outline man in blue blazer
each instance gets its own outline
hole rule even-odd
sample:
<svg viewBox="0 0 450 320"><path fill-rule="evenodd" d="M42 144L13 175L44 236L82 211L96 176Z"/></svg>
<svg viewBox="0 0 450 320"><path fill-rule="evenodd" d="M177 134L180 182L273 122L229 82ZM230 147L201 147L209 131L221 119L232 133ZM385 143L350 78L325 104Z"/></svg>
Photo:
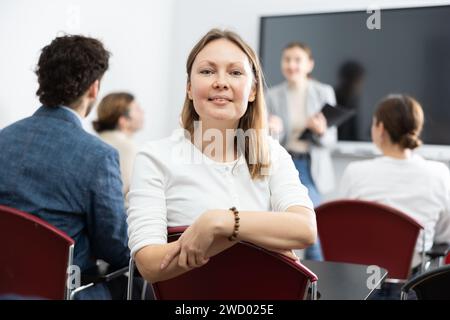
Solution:
<svg viewBox="0 0 450 320"><path fill-rule="evenodd" d="M118 154L116 150L92 135L83 130L81 120L88 115L97 97L100 80L108 68L109 52L105 50L101 42L95 39L75 35L59 37L43 48L36 70L39 86L37 94L42 105L31 117L19 121L0 131L0 204L8 206L36 215L66 233L75 240L74 264L79 266L82 272L94 267L97 259L101 259L116 267L127 266L129 255L125 210L124 209ZM80 294L78 298L110 299L113 285L98 285Z"/></svg>

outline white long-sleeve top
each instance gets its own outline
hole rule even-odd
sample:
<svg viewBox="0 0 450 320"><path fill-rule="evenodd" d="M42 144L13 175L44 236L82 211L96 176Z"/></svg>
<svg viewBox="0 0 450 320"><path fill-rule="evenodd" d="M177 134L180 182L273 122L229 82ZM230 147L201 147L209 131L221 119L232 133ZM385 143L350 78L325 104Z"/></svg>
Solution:
<svg viewBox="0 0 450 320"><path fill-rule="evenodd" d="M418 155L413 155L407 159L397 159L390 157L381 157L371 160L359 161L349 164L341 178L340 197L373 201L385 204L397 209L410 216L423 225L425 229L425 250L429 250L433 244L433 240L437 242L450 242L450 175L448 167L442 163L423 159ZM420 235L416 247L416 252L422 252L422 235Z"/></svg>
<svg viewBox="0 0 450 320"><path fill-rule="evenodd" d="M206 156L185 137L182 130L175 130L171 137L145 144L136 157L128 199L129 203L128 214L128 223L129 245L132 255L146 245L167 243L167 227L190 225L204 212L211 209L227 209L234 206L241 211L285 211L290 207L296 205L303 206L313 210L313 206L306 189L301 183L291 157L277 141L268 137L271 166L267 176L261 180L252 180L247 165L243 156L232 162L224 163L214 161Z"/></svg>

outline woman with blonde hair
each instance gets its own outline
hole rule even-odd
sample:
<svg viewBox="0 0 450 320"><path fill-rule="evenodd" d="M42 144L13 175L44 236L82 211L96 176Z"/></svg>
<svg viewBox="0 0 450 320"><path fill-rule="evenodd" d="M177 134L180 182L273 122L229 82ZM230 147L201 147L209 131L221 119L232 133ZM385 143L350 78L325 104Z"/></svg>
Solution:
<svg viewBox="0 0 450 320"><path fill-rule="evenodd" d="M315 215L306 189L301 183L290 156L278 143L267 136L262 72L255 52L234 32L212 29L193 48L187 60L187 80L185 101L182 113L182 130L176 130L170 138L148 143L137 155L129 196L130 206L128 211L129 245L139 270L146 279L153 282L169 279L207 263L210 257L230 247L241 239L295 258L291 250L304 248L314 242L316 237L316 226ZM189 225L180 239L167 244L167 227Z"/></svg>

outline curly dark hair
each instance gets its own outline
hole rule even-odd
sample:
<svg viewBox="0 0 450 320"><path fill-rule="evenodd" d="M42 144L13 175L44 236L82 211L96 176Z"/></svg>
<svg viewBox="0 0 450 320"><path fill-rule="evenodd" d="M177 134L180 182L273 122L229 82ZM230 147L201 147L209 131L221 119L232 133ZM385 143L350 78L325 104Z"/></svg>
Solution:
<svg viewBox="0 0 450 320"><path fill-rule="evenodd" d="M39 88L36 93L41 103L46 106L51 107L56 107L62 105L70 105L76 102L86 91L92 83L101 78L108 68L110 54L99 40L78 35L65 35L54 39L50 44L43 48L35 72L38 77Z"/></svg>

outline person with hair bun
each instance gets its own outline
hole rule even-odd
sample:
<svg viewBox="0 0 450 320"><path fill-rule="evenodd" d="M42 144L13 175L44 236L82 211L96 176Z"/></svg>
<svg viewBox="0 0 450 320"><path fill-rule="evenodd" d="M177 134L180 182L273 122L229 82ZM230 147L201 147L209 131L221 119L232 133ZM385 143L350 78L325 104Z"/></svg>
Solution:
<svg viewBox="0 0 450 320"><path fill-rule="evenodd" d="M134 159L137 152L137 145L131 137L142 128L144 119L144 114L142 109L132 94L125 92L115 92L107 95L102 99L97 108L97 120L93 121L93 127L103 141L114 147L119 152L120 168L123 185L123 191L125 198L128 193L133 165ZM125 202L126 208L128 205L127 200Z"/></svg>
<svg viewBox="0 0 450 320"><path fill-rule="evenodd" d="M421 105L412 97L405 95L390 95L379 103L373 118L372 131L372 140L377 147L384 155L372 160L359 161L349 164L342 177L340 190L341 197L379 202L397 209L417 220L425 226L425 250L429 250L434 242L450 242L450 177L449 168L441 162L426 160L412 151L422 144L420 137L424 121L424 115ZM412 267L417 267L420 263L423 242L420 234L416 246L416 253L413 259Z"/></svg>

